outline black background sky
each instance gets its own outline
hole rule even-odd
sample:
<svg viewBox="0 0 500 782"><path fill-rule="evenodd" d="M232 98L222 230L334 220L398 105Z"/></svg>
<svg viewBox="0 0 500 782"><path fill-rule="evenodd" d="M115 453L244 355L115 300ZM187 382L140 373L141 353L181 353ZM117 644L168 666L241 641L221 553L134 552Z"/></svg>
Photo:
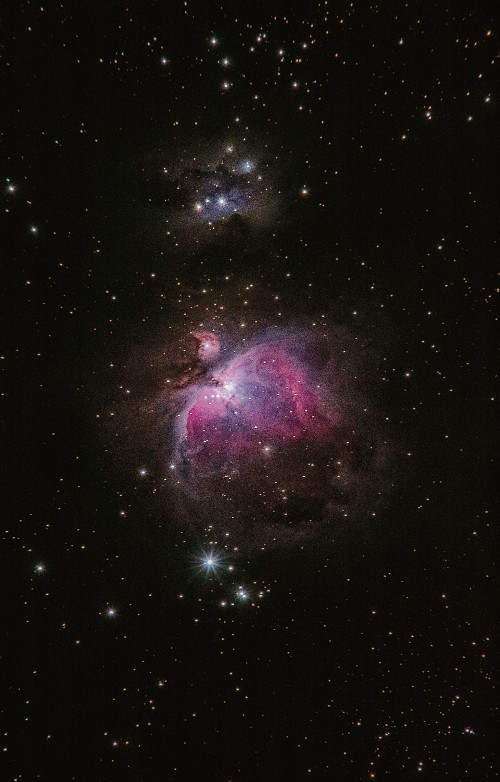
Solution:
<svg viewBox="0 0 500 782"><path fill-rule="evenodd" d="M2 12L2 315L2 470L8 492L3 508L3 601L8 617L2 624L1 780L263 782L267 780L496 779L493 646L498 618L494 582L493 442L496 231L498 25L486 3L410 3L118 2L23 4ZM192 574L189 559L198 543L151 519L147 484L114 463L100 417L110 413L127 355L139 343L158 339L164 323L175 321L177 285L196 287L226 270L280 290L285 269L304 318L328 308L345 326L356 309L367 333L373 327L380 382L373 391L393 428L393 467L376 520L348 528L331 545L240 557L241 577L271 586L260 605L236 605L221 612L216 580ZM201 145L223 142L242 128L247 139L268 144L281 202L276 224L247 245L174 246L163 225L161 167ZM231 57L231 68L221 69L221 57Z"/></svg>

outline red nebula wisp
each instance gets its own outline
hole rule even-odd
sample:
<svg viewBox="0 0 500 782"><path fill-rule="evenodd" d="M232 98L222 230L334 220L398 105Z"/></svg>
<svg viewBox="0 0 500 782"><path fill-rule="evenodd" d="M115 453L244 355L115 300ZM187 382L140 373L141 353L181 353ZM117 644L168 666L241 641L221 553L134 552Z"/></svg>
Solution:
<svg viewBox="0 0 500 782"><path fill-rule="evenodd" d="M219 357L220 351L220 341L216 334L212 332L204 331L198 331L192 332L192 336L197 340L198 346L198 358L204 363L210 363Z"/></svg>

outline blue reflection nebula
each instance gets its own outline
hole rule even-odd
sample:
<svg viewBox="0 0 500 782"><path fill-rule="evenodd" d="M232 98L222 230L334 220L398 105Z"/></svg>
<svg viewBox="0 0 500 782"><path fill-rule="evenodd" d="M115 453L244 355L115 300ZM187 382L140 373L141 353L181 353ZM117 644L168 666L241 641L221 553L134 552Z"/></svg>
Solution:
<svg viewBox="0 0 500 782"><path fill-rule="evenodd" d="M223 219L237 213L242 214L249 208L257 182L256 178L248 176L253 171L254 165L251 161L244 160L231 170L221 165L215 172L203 172L199 170L192 170L186 173L186 184L188 195L188 200L186 207L202 219L212 221Z"/></svg>

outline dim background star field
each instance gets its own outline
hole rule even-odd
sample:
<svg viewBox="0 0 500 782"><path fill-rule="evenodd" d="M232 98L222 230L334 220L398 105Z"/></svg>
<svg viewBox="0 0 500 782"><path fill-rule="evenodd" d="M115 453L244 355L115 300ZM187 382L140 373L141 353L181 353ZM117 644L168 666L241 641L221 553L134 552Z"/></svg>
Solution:
<svg viewBox="0 0 500 782"><path fill-rule="evenodd" d="M498 779L498 606L495 442L498 365L498 115L499 15L494 3L389 2L199 2L195 0L19 3L2 8L1 85L2 330L0 340L0 393L5 497L2 508L1 782L361 782L365 780L479 782Z"/></svg>

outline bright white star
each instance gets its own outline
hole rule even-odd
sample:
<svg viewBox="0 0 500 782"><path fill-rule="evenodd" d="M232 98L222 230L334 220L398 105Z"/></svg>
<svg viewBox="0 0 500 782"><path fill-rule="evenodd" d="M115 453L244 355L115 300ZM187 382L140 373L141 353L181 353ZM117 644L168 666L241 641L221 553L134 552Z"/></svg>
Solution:
<svg viewBox="0 0 500 782"><path fill-rule="evenodd" d="M207 574L215 572L220 567L222 558L220 553L212 548L202 551L196 558L197 566L200 571Z"/></svg>

